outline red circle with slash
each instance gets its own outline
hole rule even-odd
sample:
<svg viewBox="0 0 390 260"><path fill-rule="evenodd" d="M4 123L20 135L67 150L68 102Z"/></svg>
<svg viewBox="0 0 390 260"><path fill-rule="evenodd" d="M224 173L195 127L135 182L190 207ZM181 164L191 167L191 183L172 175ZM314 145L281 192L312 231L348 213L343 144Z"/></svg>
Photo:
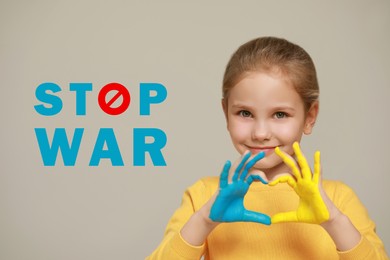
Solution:
<svg viewBox="0 0 390 260"><path fill-rule="evenodd" d="M121 114L125 111L126 111L130 104L131 99L130 94L126 87L118 83L110 83L106 85L100 90L98 97L98 102L101 109L106 113L112 115L117 115ZM122 103L117 107L111 107L112 105L121 95L122 97ZM106 95L112 91L117 91L117 92L111 99L106 102Z"/></svg>

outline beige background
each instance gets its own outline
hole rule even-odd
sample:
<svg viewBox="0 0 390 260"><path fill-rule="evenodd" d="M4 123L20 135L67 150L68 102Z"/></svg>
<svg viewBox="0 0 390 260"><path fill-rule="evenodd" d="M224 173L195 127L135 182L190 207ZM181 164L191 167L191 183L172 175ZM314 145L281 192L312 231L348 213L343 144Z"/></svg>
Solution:
<svg viewBox="0 0 390 260"><path fill-rule="evenodd" d="M57 259L143 259L160 243L168 218L179 205L183 191L201 176L218 174L225 160L237 157L226 131L220 103L222 73L231 53L241 44L255 37L269 35L283 37L299 44L309 52L316 63L321 89L321 112L314 134L304 139L305 153L309 156L317 149L322 150L325 178L343 180L353 188L367 207L388 250L390 246L389 166L390 58L390 1L205 1L201 2L179 1L0 1L0 50L1 110L0 219L0 259L8 260L27 259L34 260ZM85 127L76 167L64 167L60 156L55 167L43 167L34 132L34 127L48 127L50 134L55 127L65 127L72 135L74 127ZM157 127L165 131L169 141L164 151L168 167L153 167L149 160L146 167L132 167L132 132L134 127ZM133 97L130 109L120 116L112 117L102 113L97 104L97 95L100 88L110 82L119 82L127 86ZM109 161L102 161L99 167L88 167L98 130L102 127L114 128L125 166L112 168ZM34 93L37 86L47 80L62 86L63 111L51 118L39 116L32 107L37 104ZM152 107L151 117L139 118L139 82L161 82L168 90L168 98L162 105ZM68 91L70 82L92 82L94 90L87 95L87 117L76 117L74 93Z"/></svg>

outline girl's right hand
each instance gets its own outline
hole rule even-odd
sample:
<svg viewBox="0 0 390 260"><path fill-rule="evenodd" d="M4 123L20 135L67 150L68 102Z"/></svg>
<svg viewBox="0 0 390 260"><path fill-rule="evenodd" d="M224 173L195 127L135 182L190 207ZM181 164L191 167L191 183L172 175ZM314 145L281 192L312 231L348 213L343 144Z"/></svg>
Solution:
<svg viewBox="0 0 390 260"><path fill-rule="evenodd" d="M215 222L255 222L270 225L271 221L270 217L267 215L245 209L244 204L244 198L250 186L254 180L260 180L264 185L268 183L258 175L248 175L249 170L260 160L266 156L264 152L259 153L247 162L247 161L251 155L248 151L243 156L239 164L234 171L234 174L230 183L228 179L231 166L231 161L226 162L220 176L219 191L211 208L209 216L210 219Z"/></svg>
<svg viewBox="0 0 390 260"><path fill-rule="evenodd" d="M195 246L199 246L203 245L211 231L222 222L255 222L270 225L271 221L270 217L261 213L250 211L245 209L243 202L250 185L254 180L258 180L265 184L268 184L261 177L248 172L257 162L266 155L263 153L259 153L247 163L251 153L245 153L242 157L237 167L232 169L233 178L230 182L229 173L231 166L230 161L227 161L220 176L219 190L203 206L200 210L195 212L185 224L180 232L182 238L189 244Z"/></svg>

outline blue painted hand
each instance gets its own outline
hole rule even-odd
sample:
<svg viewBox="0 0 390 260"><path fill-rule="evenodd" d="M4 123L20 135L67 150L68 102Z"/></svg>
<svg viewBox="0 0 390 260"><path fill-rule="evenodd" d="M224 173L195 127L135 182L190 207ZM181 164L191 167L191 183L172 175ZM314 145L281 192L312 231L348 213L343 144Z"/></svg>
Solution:
<svg viewBox="0 0 390 260"><path fill-rule="evenodd" d="M254 180L260 181L264 184L268 183L258 175L248 175L250 169L260 160L265 156L264 151L254 156L250 161L246 162L252 154L246 153L237 167L234 171L234 175L230 184L228 179L231 166L231 161L226 162L220 176L219 192L212 206L209 217L215 222L255 222L269 225L271 224L271 220L269 216L261 213L247 210L244 206L244 198L250 186Z"/></svg>

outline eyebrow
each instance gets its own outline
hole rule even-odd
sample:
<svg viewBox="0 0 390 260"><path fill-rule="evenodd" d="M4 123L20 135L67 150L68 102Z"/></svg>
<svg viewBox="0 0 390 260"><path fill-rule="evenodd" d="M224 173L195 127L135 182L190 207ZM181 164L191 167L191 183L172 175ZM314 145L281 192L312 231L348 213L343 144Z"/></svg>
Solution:
<svg viewBox="0 0 390 260"><path fill-rule="evenodd" d="M282 105L278 106L272 107L272 110L282 110L282 111L284 110L295 111L295 108L294 108L290 106L285 105ZM246 104L238 103L234 103L230 106L233 108L242 108L249 109L253 107L254 106Z"/></svg>
<svg viewBox="0 0 390 260"><path fill-rule="evenodd" d="M283 111L284 110L295 111L295 108L288 106L277 106L272 109L277 110L282 110Z"/></svg>
<svg viewBox="0 0 390 260"><path fill-rule="evenodd" d="M234 103L230 106L237 108L251 108L252 106L246 104L238 103Z"/></svg>

